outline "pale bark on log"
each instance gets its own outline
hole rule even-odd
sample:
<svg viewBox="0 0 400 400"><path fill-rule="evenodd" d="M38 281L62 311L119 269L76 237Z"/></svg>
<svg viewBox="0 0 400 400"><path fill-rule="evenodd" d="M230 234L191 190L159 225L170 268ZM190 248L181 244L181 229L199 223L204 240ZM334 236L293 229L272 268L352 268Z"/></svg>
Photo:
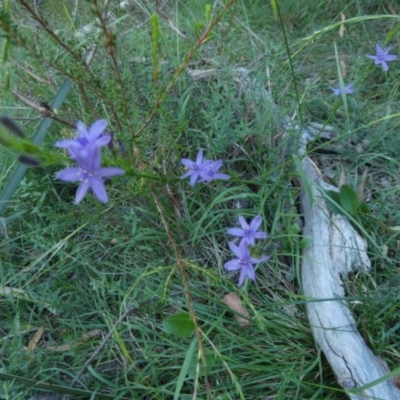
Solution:
<svg viewBox="0 0 400 400"><path fill-rule="evenodd" d="M298 151L303 171L298 171L307 178L307 183L303 182L300 197L304 223L303 235L311 239L311 245L302 251L302 288L304 296L309 300L306 305L308 317L314 338L325 355L340 385L346 390L364 386L387 375L389 370L384 361L374 355L359 333L353 316L344 300L345 294L342 280L353 270L369 270L370 266L366 243L350 223L346 217L333 214L329 211L323 194L325 190L338 190L337 188L324 182L308 156L306 156L308 143L316 138L332 139L337 133L331 127L317 123L312 123L302 130L288 118L284 124L285 136L293 137L300 131ZM278 115L278 108L273 102L268 91L254 79L250 77L249 70L245 68L233 68L233 78L239 85L239 91L249 93L257 103L267 102ZM347 393L352 400L400 400L400 392L390 378L383 382L356 394ZM188 71L195 80L217 75L218 69ZM312 200L307 196L306 185L311 186Z"/></svg>
<svg viewBox="0 0 400 400"><path fill-rule="evenodd" d="M345 297L342 279L354 269L370 269L370 261L366 253L367 245L345 216L332 214L328 209L322 190L338 190L333 186L329 185L323 181L309 158L305 156L300 164L311 188L313 200L309 198L303 183L300 197L302 210L304 217L303 235L311 239L311 245L302 251L302 288L304 296L311 301L306 304L307 312L314 338L324 353L336 376L339 384L346 390L363 386L384 376L389 372L383 361L376 357L368 347L357 329L355 321L345 301L332 299ZM348 394L352 400L371 399L393 400L400 399L400 392L390 379L356 395Z"/></svg>

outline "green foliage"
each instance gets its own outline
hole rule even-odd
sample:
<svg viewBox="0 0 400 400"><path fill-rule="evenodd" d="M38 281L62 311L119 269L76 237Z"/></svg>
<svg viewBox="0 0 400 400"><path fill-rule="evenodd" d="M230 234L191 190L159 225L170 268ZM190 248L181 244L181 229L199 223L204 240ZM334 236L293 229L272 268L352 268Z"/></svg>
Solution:
<svg viewBox="0 0 400 400"><path fill-rule="evenodd" d="M330 191L326 191L328 198L332 200L327 202L328 205L333 213L345 215L348 213L352 216L355 217L360 210L360 204L357 195L353 189L348 185L342 185L339 192L328 190Z"/></svg>
<svg viewBox="0 0 400 400"><path fill-rule="evenodd" d="M375 43L390 40L398 49L399 16L389 15L381 2L357 2L253 1L237 2L221 15L224 6L204 0L161 4L160 9L151 2L133 1L123 11L117 2L111 2L102 26L102 1L43 1L35 12L48 23L43 28L19 2L4 1L0 19L2 31L2 113L20 122L28 140L1 131L0 168L0 189L7 187L19 154L37 155L46 168L29 169L24 179L20 175L15 193L0 204L8 205L0 220L0 286L17 290L1 296L0 361L3 382L0 397L31 398L31 387L45 381L48 390L90 397L180 399L204 398L227 399L336 399L344 397L327 363L315 346L306 317L300 285L301 250L309 245L310 238L302 237L297 189L291 180L301 165L295 154L298 148L297 127L285 141L281 133L287 121L314 121L334 126L341 134L336 140L315 142L312 157L336 185L343 170L348 185L325 195L331 211L348 215L367 238L374 268L368 276L350 276L345 285L363 337L392 366L398 365L399 293L398 223L400 216L398 167L399 130L397 68L383 75L364 54L373 54ZM103 154L107 165L121 164L127 171L125 178L109 182L110 203L103 206L89 195L78 208L71 205L77 187L56 181L53 176L67 157L53 147L54 141L73 136L73 124L79 119L89 125L98 118L106 118L116 146ZM221 300L226 293L237 292L237 275L227 274L222 265L230 258L226 229L235 225L240 214L248 218L261 214L270 238L253 250L272 256L270 262L257 267L257 281L240 288L240 297L256 323L242 328ZM194 157L202 147L207 158L223 159L223 171L232 175L230 181L192 187L178 178L183 172L179 159ZM15 92L37 105L48 103L59 120L42 130L43 114L16 100ZM355 80L355 93L346 97L346 107L331 95L330 87L337 87L341 78ZM39 326L45 330L34 351L24 351ZM71 382L92 355L97 354L72 388ZM59 87L69 94L58 104L51 103ZM185 271L181 271L170 237L174 239ZM240 66L250 71L245 83L238 71ZM81 339L92 330L100 330L102 335ZM253 85L255 94L244 91L244 83ZM58 346L76 344L63 351L53 351ZM43 140L31 144L36 131ZM197 331L192 321L191 311L197 316ZM346 29L343 38L337 32L342 24ZM357 196L352 187L364 187Z"/></svg>
<svg viewBox="0 0 400 400"><path fill-rule="evenodd" d="M163 327L166 332L177 336L183 338L189 337L193 333L195 326L191 319L191 315L185 312L180 312L182 313L175 314L169 317L163 321Z"/></svg>

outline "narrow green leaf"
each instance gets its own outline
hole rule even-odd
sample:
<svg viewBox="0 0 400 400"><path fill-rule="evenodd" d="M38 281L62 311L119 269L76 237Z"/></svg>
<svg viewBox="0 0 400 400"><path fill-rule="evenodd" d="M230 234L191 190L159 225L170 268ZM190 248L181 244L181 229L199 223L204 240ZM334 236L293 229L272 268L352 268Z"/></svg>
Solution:
<svg viewBox="0 0 400 400"><path fill-rule="evenodd" d="M210 19L211 21L211 17L212 5L210 4L206 4L205 11L205 19L206 23L209 23Z"/></svg>
<svg viewBox="0 0 400 400"><path fill-rule="evenodd" d="M27 170L27 165L19 164L15 170L0 196L0 215L2 214L7 205L17 188L24 176ZM72 85L71 81L65 80L59 90L51 105L52 109L59 109L63 103ZM52 119L48 118L44 118L41 122L39 127L35 135L32 140L33 144L39 145L42 143L49 128L53 121Z"/></svg>
<svg viewBox="0 0 400 400"><path fill-rule="evenodd" d="M194 352L197 346L197 337L194 337L192 341L186 354L186 356L179 375L175 390L174 396L174 400L179 400L180 393L184 382L186 381L186 377L194 355Z"/></svg>
<svg viewBox="0 0 400 400"><path fill-rule="evenodd" d="M205 366L203 363L200 367L199 374L199 376L203 376L208 374L216 364L216 359L215 354L206 354L205 357ZM192 379L196 376L198 366L197 365L199 361L197 356L195 353L190 361L190 365L187 372L187 377L188 379Z"/></svg>
<svg viewBox="0 0 400 400"><path fill-rule="evenodd" d="M344 108L347 121L347 122L349 126L349 114L348 109L347 98L345 92L345 86L342 74L339 57L338 54L336 43L334 45L336 62L337 66L337 71L339 83L339 87L341 92L341 96Z"/></svg>
<svg viewBox="0 0 400 400"><path fill-rule="evenodd" d="M311 186L308 178L304 172L303 168L299 160L296 155L293 155L293 160L296 166L297 171L302 181L302 185L304 189L305 189L309 199L310 207L314 206L313 205L313 200L314 202Z"/></svg>
<svg viewBox="0 0 400 400"><path fill-rule="evenodd" d="M26 387L31 388L43 390L48 392L52 392L64 394L69 394L85 398L93 398L93 392L91 391L72 388L53 384L41 381L30 379L16 375L6 374L0 372L0 379L3 380L15 381L20 383ZM100 399L108 399L112 400L115 399L115 396L106 394L97 393L95 398ZM124 397L128 399L132 397Z"/></svg>
<svg viewBox="0 0 400 400"><path fill-rule="evenodd" d="M276 21L278 18L278 11L277 4L276 0L270 0L271 6L272 7L275 19Z"/></svg>
<svg viewBox="0 0 400 400"><path fill-rule="evenodd" d="M190 314L185 312L180 313L176 314L169 317L163 321L163 325L164 331L170 334L173 334L182 338L190 337L195 328L194 324L191 319Z"/></svg>
<svg viewBox="0 0 400 400"><path fill-rule="evenodd" d="M345 185L341 186L339 195L340 197L340 203L344 210L348 212L349 214L353 216L357 215L359 204L358 198L356 192L348 185Z"/></svg>

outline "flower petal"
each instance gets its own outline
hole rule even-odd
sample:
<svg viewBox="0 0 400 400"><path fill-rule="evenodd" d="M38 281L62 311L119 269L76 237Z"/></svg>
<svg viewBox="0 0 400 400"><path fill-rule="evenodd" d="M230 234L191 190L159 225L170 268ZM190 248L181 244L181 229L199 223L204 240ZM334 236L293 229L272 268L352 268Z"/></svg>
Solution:
<svg viewBox="0 0 400 400"><path fill-rule="evenodd" d="M112 136L103 134L104 135L102 135L96 139L95 144L95 145L99 147L104 146L109 144L111 140L111 137Z"/></svg>
<svg viewBox="0 0 400 400"><path fill-rule="evenodd" d="M200 149L197 155L196 159L196 163L199 167L202 164L203 160L203 151L204 150Z"/></svg>
<svg viewBox="0 0 400 400"><path fill-rule="evenodd" d="M114 167L107 167L105 168L101 168L97 171L96 175L100 177L110 177L123 174L126 172L123 169Z"/></svg>
<svg viewBox="0 0 400 400"><path fill-rule="evenodd" d="M106 120L102 119L99 120L94 122L89 129L88 132L90 140L94 140L98 138L99 136L103 134L104 131L108 124Z"/></svg>
<svg viewBox="0 0 400 400"><path fill-rule="evenodd" d="M192 187L194 186L199 175L199 173L194 171L193 170L191 175L190 182L190 186Z"/></svg>
<svg viewBox="0 0 400 400"><path fill-rule="evenodd" d="M74 204L79 204L86 194L90 186L90 183L88 179L86 179L80 184L76 192Z"/></svg>
<svg viewBox="0 0 400 400"><path fill-rule="evenodd" d="M88 139L89 137L89 135L85 124L81 121L77 121L76 125L76 129L79 137L83 137Z"/></svg>
<svg viewBox="0 0 400 400"><path fill-rule="evenodd" d="M215 171L213 172L217 172L221 166L222 164L222 160L218 160L212 163L212 169Z"/></svg>
<svg viewBox="0 0 400 400"><path fill-rule="evenodd" d="M259 215L257 215L257 216L253 218L250 224L250 228L252 232L256 232L260 227L262 223L262 217Z"/></svg>
<svg viewBox="0 0 400 400"><path fill-rule="evenodd" d="M239 281L238 285L240 288L244 282L246 276L246 272L244 268L243 267L240 273Z"/></svg>
<svg viewBox="0 0 400 400"><path fill-rule="evenodd" d="M193 174L193 171L187 171L187 172L179 177L182 179L183 179Z"/></svg>
<svg viewBox="0 0 400 400"><path fill-rule="evenodd" d="M249 229L249 226L247 222L243 216L239 216L238 219L238 221L241 227L245 230Z"/></svg>
<svg viewBox="0 0 400 400"><path fill-rule="evenodd" d="M389 45L387 48L382 50L385 54L388 54L389 52L393 47L393 45Z"/></svg>
<svg viewBox="0 0 400 400"><path fill-rule="evenodd" d="M192 160L188 159L184 159L186 158L182 159L181 158L181 163L186 167L191 169L193 166L194 162Z"/></svg>
<svg viewBox="0 0 400 400"><path fill-rule="evenodd" d="M230 235L240 237L244 237L245 235L245 233L243 229L239 228L231 228L227 230L226 233Z"/></svg>
<svg viewBox="0 0 400 400"><path fill-rule="evenodd" d="M69 168L66 168L58 172L56 176L58 180L59 179L64 181L71 182L78 181L82 179L82 169L77 167L73 167Z"/></svg>
<svg viewBox="0 0 400 400"><path fill-rule="evenodd" d="M66 148L70 147L71 146L76 144L76 140L74 139L68 139L64 140L58 141L54 144L55 147Z"/></svg>
<svg viewBox="0 0 400 400"><path fill-rule="evenodd" d="M263 232L255 232L253 236L254 238L259 239L266 239L268 237L267 233Z"/></svg>
<svg viewBox="0 0 400 400"><path fill-rule="evenodd" d="M255 273L254 269L250 263L249 265L243 268L245 271L247 277L252 280L255 280Z"/></svg>
<svg viewBox="0 0 400 400"><path fill-rule="evenodd" d="M224 264L224 268L229 271L235 271L241 269L240 260L236 259L232 259L234 260L228 261L228 262Z"/></svg>
<svg viewBox="0 0 400 400"><path fill-rule="evenodd" d="M380 63L382 66L382 67L384 71L388 71L389 68L387 63L386 62L382 60ZM379 64L379 63L375 63L378 64Z"/></svg>
<svg viewBox="0 0 400 400"><path fill-rule="evenodd" d="M232 242L228 242L228 245L231 251L240 259L242 258L242 253L239 247L237 246Z"/></svg>
<svg viewBox="0 0 400 400"><path fill-rule="evenodd" d="M105 186L102 180L96 176L94 176L90 178L90 186L94 194L101 202L106 203L108 200L107 192L106 191Z"/></svg>

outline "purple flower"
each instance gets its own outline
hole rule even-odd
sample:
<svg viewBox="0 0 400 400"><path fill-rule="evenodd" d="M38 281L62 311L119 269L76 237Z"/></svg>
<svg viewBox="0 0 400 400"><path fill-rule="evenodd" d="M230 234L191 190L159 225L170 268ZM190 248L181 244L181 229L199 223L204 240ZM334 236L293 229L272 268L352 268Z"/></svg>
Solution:
<svg viewBox="0 0 400 400"><path fill-rule="evenodd" d="M94 194L101 202L106 203L108 198L104 183L102 178L125 174L123 169L111 167L105 168L100 168L101 158L100 149L94 145L85 150L85 157L81 157L81 155L77 152L79 166L67 168L62 170L57 173L57 178L61 180L70 182L77 181L81 182L77 190L74 203L77 204L84 198L89 188L91 189Z"/></svg>
<svg viewBox="0 0 400 400"><path fill-rule="evenodd" d="M235 271L240 270L239 284L237 285L241 286L244 282L246 275L250 280L255 280L255 272L252 264L257 264L264 261L266 261L270 258L268 256L264 256L260 259L258 259L251 257L248 247L248 243L244 240L242 240L238 247L233 242L229 242L229 247L233 253L237 256L237 259L234 259L224 264L224 268L229 271Z"/></svg>
<svg viewBox="0 0 400 400"><path fill-rule="evenodd" d="M221 166L222 164L222 160L216 160L218 161L214 161L207 163L209 164L204 165L200 172L200 174L201 178L199 182L211 181L216 179L220 179L225 180L230 179L230 176L226 174L220 173L217 172Z"/></svg>
<svg viewBox="0 0 400 400"><path fill-rule="evenodd" d="M354 92L353 85L354 87L354 82L350 82L349 84L344 87L344 94L350 94ZM334 95L341 95L342 93L341 88L339 87L337 88L331 88L331 91L332 89Z"/></svg>
<svg viewBox="0 0 400 400"><path fill-rule="evenodd" d="M252 219L249 225L241 215L238 219L242 228L231 228L227 230L227 233L233 236L243 237L242 241L247 241L247 244L253 246L255 245L255 239L264 239L269 236L264 232L257 232L260 227L262 223L262 217L259 215Z"/></svg>
<svg viewBox="0 0 400 400"><path fill-rule="evenodd" d="M94 122L88 130L84 123L80 121L77 122L77 137L74 139L68 139L56 142L55 145L57 147L66 148L69 150L71 158L75 160L78 156L85 157L88 150L91 146L100 147L109 143L112 137L104 134L104 131L107 126L107 120L99 120Z"/></svg>
<svg viewBox="0 0 400 400"><path fill-rule="evenodd" d="M385 49L383 49L378 43L376 46L376 52L377 52L376 56L372 55L367 55L367 57L374 60L376 65L381 64L382 67L384 71L388 71L389 68L387 64L388 61L392 61L398 59L397 55L390 55L388 54L390 50L391 50L393 46L390 46Z"/></svg>
<svg viewBox="0 0 400 400"><path fill-rule="evenodd" d="M185 158L181 160L182 164L188 169L188 172L187 172L181 176L182 179L187 177L190 176L190 186L194 186L197 180L200 176L201 171L205 168L205 166L211 163L212 161L207 160L203 160L203 150L200 150L197 155L196 160L195 162L189 159L185 159Z"/></svg>

